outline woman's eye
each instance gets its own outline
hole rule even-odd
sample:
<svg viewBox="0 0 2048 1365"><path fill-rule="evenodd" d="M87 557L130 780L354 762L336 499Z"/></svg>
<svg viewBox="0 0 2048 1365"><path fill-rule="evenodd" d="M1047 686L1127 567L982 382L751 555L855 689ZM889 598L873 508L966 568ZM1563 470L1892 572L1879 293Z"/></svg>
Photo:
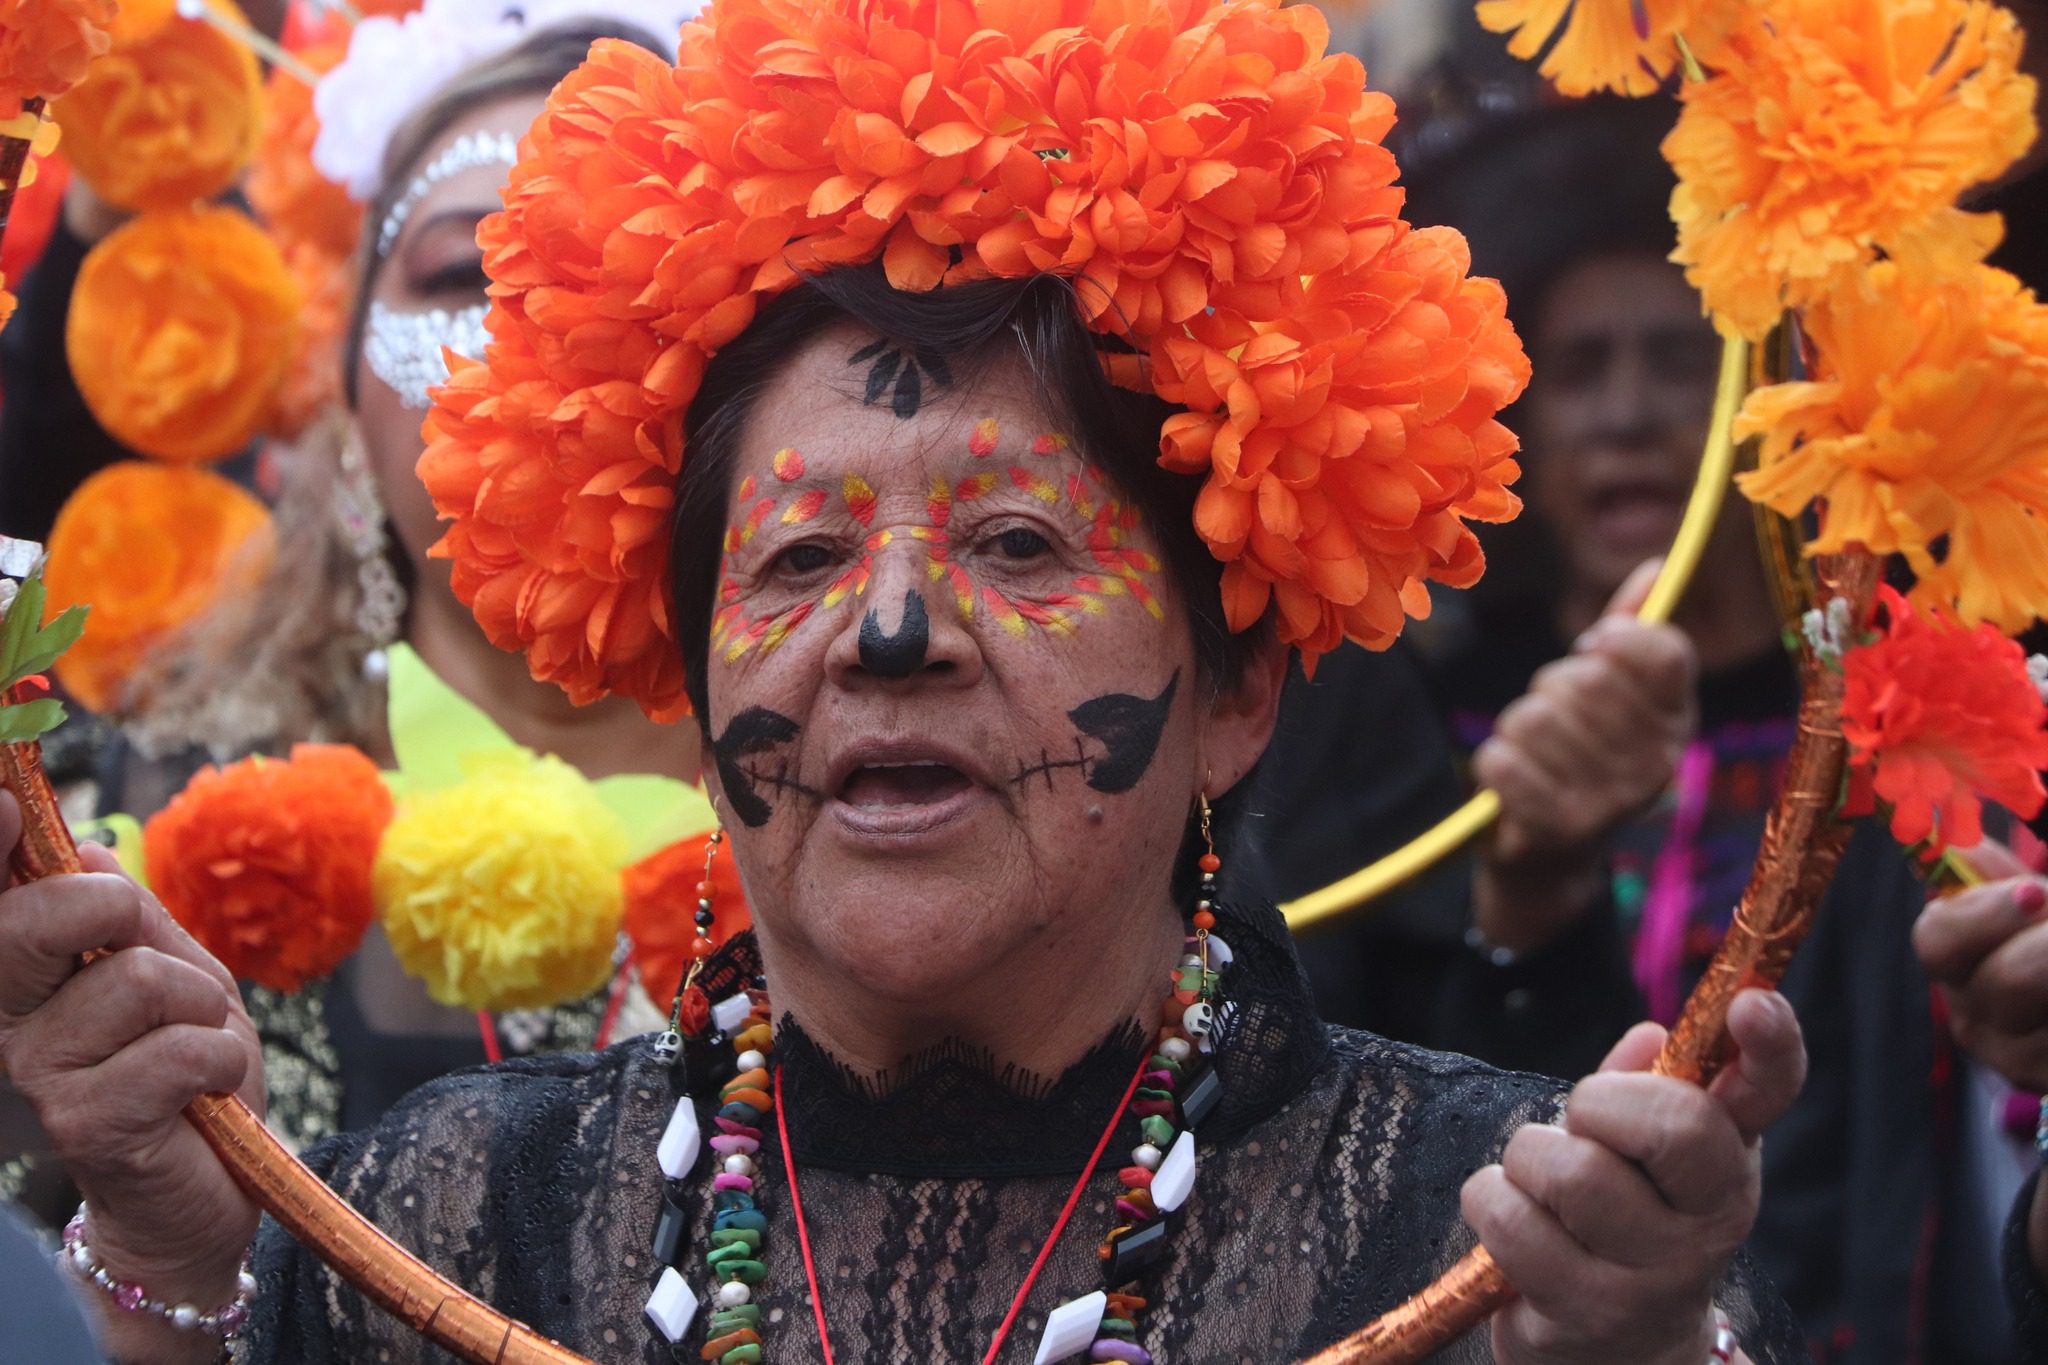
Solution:
<svg viewBox="0 0 2048 1365"><path fill-rule="evenodd" d="M796 576L803 576L820 571L831 562L831 553L825 546L811 542L804 542L787 548L777 557L776 568L783 573Z"/></svg>
<svg viewBox="0 0 2048 1365"><path fill-rule="evenodd" d="M1050 542L1038 532L1024 527L1013 527L998 534L993 541L994 546L1003 557L1013 560L1027 560L1039 557L1051 550Z"/></svg>
<svg viewBox="0 0 2048 1365"><path fill-rule="evenodd" d="M414 292L426 297L457 293L482 295L489 283L480 258L449 263L432 270L413 282Z"/></svg>

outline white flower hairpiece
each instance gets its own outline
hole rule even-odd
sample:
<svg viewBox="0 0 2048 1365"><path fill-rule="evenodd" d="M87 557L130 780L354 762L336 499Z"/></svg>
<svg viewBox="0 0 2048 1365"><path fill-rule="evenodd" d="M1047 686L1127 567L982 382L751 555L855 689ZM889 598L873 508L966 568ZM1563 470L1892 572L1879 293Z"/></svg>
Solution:
<svg viewBox="0 0 2048 1365"><path fill-rule="evenodd" d="M369 15L355 25L345 59L319 80L313 97L320 128L311 154L315 168L361 203L372 199L382 186L384 162L393 134L412 112L468 67L511 49L531 33L573 21L619 21L672 45L682 24L699 12L702 0L426 0L422 8L401 17Z"/></svg>

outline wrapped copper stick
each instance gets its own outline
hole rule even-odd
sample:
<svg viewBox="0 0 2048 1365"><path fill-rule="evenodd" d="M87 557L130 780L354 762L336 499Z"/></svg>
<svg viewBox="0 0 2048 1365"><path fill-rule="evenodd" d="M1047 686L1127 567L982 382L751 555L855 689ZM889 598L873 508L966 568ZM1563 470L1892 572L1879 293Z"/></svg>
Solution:
<svg viewBox="0 0 2048 1365"><path fill-rule="evenodd" d="M288 1153L240 1098L207 1093L187 1107L186 1115L253 1199L295 1237L343 1277L418 1332L462 1358L483 1365L590 1365L584 1358L549 1341L448 1282L379 1231ZM20 803L24 835L9 859L15 877L24 881L83 871L79 855L42 766L37 743L0 743L0 785ZM9 703L27 700L18 686L4 696Z"/></svg>
<svg viewBox="0 0 2048 1365"><path fill-rule="evenodd" d="M1726 936L1651 1068L1657 1074L1707 1085L1731 1058L1726 1016L1737 993L1751 987L1774 988L1807 931L1852 831L1837 815L1848 751L1839 726L1844 676L1807 653L1802 665L1802 701L1784 786L1767 823L1756 865ZM1344 1341L1311 1357L1302 1365L1412 1365L1475 1330L1514 1298L1514 1290L1483 1245L1466 1255L1423 1291ZM1867 620L1877 580L1879 562L1866 552L1823 557L1818 563L1822 602L1838 597L1848 600L1855 620Z"/></svg>

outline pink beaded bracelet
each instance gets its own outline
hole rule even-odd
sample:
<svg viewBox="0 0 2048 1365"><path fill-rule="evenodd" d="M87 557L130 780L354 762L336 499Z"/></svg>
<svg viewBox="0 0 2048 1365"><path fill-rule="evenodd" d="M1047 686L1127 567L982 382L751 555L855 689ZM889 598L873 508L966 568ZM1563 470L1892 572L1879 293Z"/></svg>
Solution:
<svg viewBox="0 0 2048 1365"><path fill-rule="evenodd" d="M78 1273L109 1295L121 1311L155 1316L182 1330L195 1331L222 1338L231 1338L244 1322L257 1285L245 1261L238 1275L236 1296L227 1304L208 1313L189 1303L167 1304L149 1296L141 1284L117 1279L99 1261L83 1235L87 1208L83 1202L63 1231L63 1256Z"/></svg>

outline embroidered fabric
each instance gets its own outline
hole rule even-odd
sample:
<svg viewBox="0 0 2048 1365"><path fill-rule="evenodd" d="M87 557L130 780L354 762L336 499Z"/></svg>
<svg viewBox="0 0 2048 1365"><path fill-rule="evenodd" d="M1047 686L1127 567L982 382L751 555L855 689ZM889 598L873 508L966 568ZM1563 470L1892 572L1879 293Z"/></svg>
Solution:
<svg viewBox="0 0 2048 1365"><path fill-rule="evenodd" d="M1558 1113L1559 1084L1319 1024L1276 911L1254 908L1218 912L1236 959L1224 983L1241 1001L1216 1050L1229 1098L1199 1139L1200 1180L1172 1238L1169 1260L1148 1276L1147 1348L1165 1365L1298 1361L1415 1291L1473 1243L1458 1214L1458 1187L1521 1123ZM313 1167L414 1252L511 1313L603 1365L670 1360L640 1314L658 1270L648 1252L662 1186L654 1149L675 1102L674 1079L640 1040L595 1055L536 1058L448 1077L408 1097L374 1130L325 1143L308 1156ZM1069 1188L1105 1108L1074 1121L1117 1047L1115 1038L1052 1083L1019 1093L977 1058L951 1048L904 1071L943 1088L883 1091L855 1084L813 1040L792 1037L776 1050L806 1098L790 1115L809 1222L839 1358L886 1365L979 1359ZM256 1255L262 1290L246 1339L251 1362L431 1361L442 1357L266 1224ZM1111 1219L1115 1171L1098 1172L999 1361L1030 1362L1048 1311L1100 1286L1095 1244ZM773 1180L763 1190L772 1252L769 1279L757 1292L777 1361L820 1359L787 1199ZM1805 1351L1782 1303L1745 1263L1718 1298L1757 1365L1795 1365ZM745 982L744 945L717 958L708 989L715 998ZM1492 1359L1483 1331L1438 1355L1459 1365ZM709 1180L693 1189L688 1237L710 1226ZM905 1147L884 1162L855 1129L871 1125ZM705 1326L700 1321L674 1357L695 1359ZM906 1168L927 1150L955 1173ZM968 1129L978 1130L980 1151L960 1150ZM679 1255L695 1278L702 1249ZM1135 1146L1134 1119L1114 1141Z"/></svg>

